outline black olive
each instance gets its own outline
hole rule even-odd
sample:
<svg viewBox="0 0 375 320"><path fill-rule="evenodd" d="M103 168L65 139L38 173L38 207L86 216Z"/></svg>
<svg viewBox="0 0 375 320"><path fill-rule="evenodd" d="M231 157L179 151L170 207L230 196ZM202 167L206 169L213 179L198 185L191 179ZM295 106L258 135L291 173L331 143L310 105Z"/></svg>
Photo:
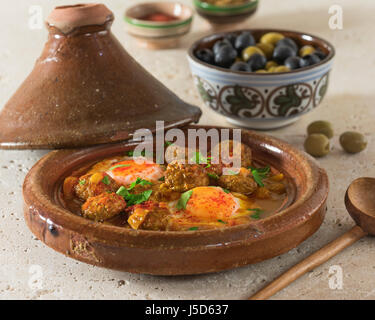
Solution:
<svg viewBox="0 0 375 320"><path fill-rule="evenodd" d="M214 45L213 46L212 50L214 54L218 54L217 53L221 47L222 48L224 46L228 46L232 47L232 45L230 41L226 39L221 40L217 41L216 41Z"/></svg>
<svg viewBox="0 0 375 320"><path fill-rule="evenodd" d="M284 62L284 65L290 69L293 70L293 69L297 69L301 67L301 62L302 58L298 56L288 57Z"/></svg>
<svg viewBox="0 0 375 320"><path fill-rule="evenodd" d="M305 56L301 59L301 63L300 65L301 67L305 67L313 65L319 62L320 62L320 58L314 53L315 54L310 54Z"/></svg>
<svg viewBox="0 0 375 320"><path fill-rule="evenodd" d="M321 59L319 60L322 60L326 58L326 55L319 49L318 49L313 53Z"/></svg>
<svg viewBox="0 0 375 320"><path fill-rule="evenodd" d="M252 72L252 70L249 64L245 62L241 61L237 61L239 62L235 62L230 68L231 70L235 71Z"/></svg>
<svg viewBox="0 0 375 320"><path fill-rule="evenodd" d="M242 50L250 46L254 46L256 43L254 38L250 32L243 32L236 38L234 47L235 47L240 54L242 51Z"/></svg>
<svg viewBox="0 0 375 320"><path fill-rule="evenodd" d="M235 46L235 42L237 37L237 35L233 33L229 33L231 34L227 34L225 37L225 39L229 41L231 43L233 47Z"/></svg>
<svg viewBox="0 0 375 320"><path fill-rule="evenodd" d="M253 71L256 71L260 69L264 69L267 62L266 56L256 53L252 55L247 62L250 67Z"/></svg>
<svg viewBox="0 0 375 320"><path fill-rule="evenodd" d="M297 55L293 48L284 45L280 45L275 48L273 54L273 60L282 65L287 58Z"/></svg>
<svg viewBox="0 0 375 320"><path fill-rule="evenodd" d="M207 63L212 64L214 63L214 52L213 54L212 50L208 49L204 48L206 49L200 49L196 51L196 54L195 54L198 59Z"/></svg>
<svg viewBox="0 0 375 320"><path fill-rule="evenodd" d="M228 68L233 64L237 56L237 51L230 46L222 46L215 55L215 61L216 65L223 67Z"/></svg>
<svg viewBox="0 0 375 320"><path fill-rule="evenodd" d="M298 49L298 47L296 43L293 39L287 37L282 39L277 42L276 47L279 46L288 46L292 48L295 52L297 55Z"/></svg>

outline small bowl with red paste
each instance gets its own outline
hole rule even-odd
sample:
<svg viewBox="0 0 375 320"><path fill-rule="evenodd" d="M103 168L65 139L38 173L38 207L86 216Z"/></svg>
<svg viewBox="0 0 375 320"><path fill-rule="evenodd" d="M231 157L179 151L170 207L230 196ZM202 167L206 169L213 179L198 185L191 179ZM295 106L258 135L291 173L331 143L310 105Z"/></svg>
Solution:
<svg viewBox="0 0 375 320"><path fill-rule="evenodd" d="M179 40L182 36L189 32L193 17L193 10L187 6L176 2L151 2L138 4L127 9L125 13L125 21L127 25L127 31L138 40L139 45L146 48L153 49L172 48L178 46Z"/></svg>

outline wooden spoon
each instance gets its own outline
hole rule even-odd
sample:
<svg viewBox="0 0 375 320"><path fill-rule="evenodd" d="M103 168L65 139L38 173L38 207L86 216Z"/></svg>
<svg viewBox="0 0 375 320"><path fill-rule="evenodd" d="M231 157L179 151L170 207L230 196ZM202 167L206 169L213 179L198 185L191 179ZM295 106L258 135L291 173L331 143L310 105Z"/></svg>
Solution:
<svg viewBox="0 0 375 320"><path fill-rule="evenodd" d="M347 232L332 242L328 244L299 263L286 272L248 299L253 300L262 300L270 297L287 286L292 282L313 269L322 264L355 242L368 234L375 235L375 178L362 177L355 180L351 183L345 194L345 203L347 210L357 225Z"/></svg>

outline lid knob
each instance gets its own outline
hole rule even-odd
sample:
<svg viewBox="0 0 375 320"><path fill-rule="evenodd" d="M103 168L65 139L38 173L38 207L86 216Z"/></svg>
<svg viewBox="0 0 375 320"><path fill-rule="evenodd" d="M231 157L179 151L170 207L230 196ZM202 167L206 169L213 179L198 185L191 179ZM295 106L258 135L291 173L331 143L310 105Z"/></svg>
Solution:
<svg viewBox="0 0 375 320"><path fill-rule="evenodd" d="M47 26L57 28L61 33L67 34L71 32L75 29L80 27L96 25L102 25L110 21L112 22L114 18L113 12L108 9L104 4L90 3L92 4L83 4L60 6L56 7L49 15L46 20Z"/></svg>

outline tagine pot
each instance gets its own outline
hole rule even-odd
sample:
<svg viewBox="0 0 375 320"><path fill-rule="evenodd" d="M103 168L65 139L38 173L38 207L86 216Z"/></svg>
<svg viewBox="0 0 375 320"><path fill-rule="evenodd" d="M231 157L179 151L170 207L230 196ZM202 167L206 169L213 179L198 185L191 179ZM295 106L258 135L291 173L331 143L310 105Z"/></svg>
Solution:
<svg viewBox="0 0 375 320"><path fill-rule="evenodd" d="M0 114L0 148L15 149L38 148L54 148L80 147L120 141L131 138L135 130L142 128L154 129L156 120L164 120L166 128L182 126L198 120L201 114L199 108L185 103L150 74L130 56L111 32L110 28L114 18L113 14L104 4L83 4L72 6L63 6L55 8L48 17L46 22L49 33L47 41L41 55L36 62L33 70L6 104Z"/></svg>

